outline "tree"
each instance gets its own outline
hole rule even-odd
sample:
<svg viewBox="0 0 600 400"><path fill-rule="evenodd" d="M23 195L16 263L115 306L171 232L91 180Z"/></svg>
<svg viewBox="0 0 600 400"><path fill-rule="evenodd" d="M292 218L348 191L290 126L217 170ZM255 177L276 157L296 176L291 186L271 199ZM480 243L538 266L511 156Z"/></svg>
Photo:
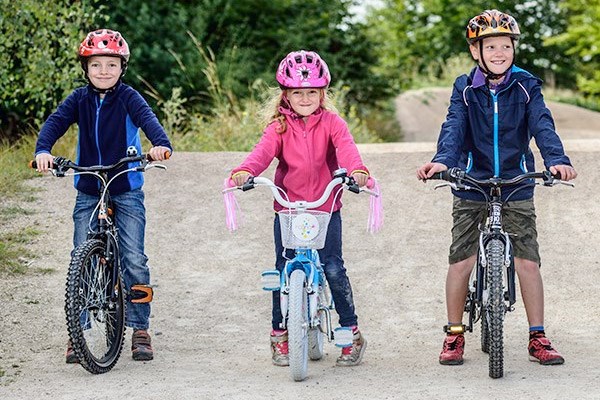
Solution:
<svg viewBox="0 0 600 400"><path fill-rule="evenodd" d="M565 54L571 59L571 68L577 72L577 86L584 94L598 98L600 94L600 29L597 21L600 19L600 0L566 0L561 6L568 17L565 31L561 34L547 40L547 44L559 46L565 49Z"/></svg>
<svg viewBox="0 0 600 400"><path fill-rule="evenodd" d="M14 140L24 126L36 127L77 84L77 78L81 76L81 70L77 61L77 48L84 36L82 30L94 18L97 11L94 7L88 7L81 1L53 0L24 0L20 1L0 0L0 51L5 57L0 65L0 109L3 121L0 138ZM94 0L87 2L93 6ZM17 128L13 126L16 122Z"/></svg>
<svg viewBox="0 0 600 400"><path fill-rule="evenodd" d="M127 79L139 89L147 89L145 82L154 87L156 96L168 98L173 87L182 87L182 96L199 105L210 108L210 98L206 93L209 83L204 73L208 63L202 52L210 50L214 55L220 82L238 97L249 96L252 84L258 80L275 86L274 72L280 59L293 50L304 49L317 51L328 63L332 71L334 84L342 82L350 86L349 98L355 101L369 101L386 95L384 82L369 70L376 61L373 51L361 24L352 20L349 8L357 0L212 0L178 1L156 0L150 6L145 0L131 0L126 2L111 2L107 9L113 29L118 29L130 43L132 57ZM189 35L203 47L198 49Z"/></svg>
<svg viewBox="0 0 600 400"><path fill-rule="evenodd" d="M465 40L465 28L469 19L486 9L491 7L489 2L480 0L465 2L454 0L385 0L382 8L374 10L368 18L369 38L377 43L377 50L381 63L379 67L381 72L394 79L398 88L406 88L411 86L414 77L427 71L432 71L439 76L443 74L447 60L458 55L467 54L467 44ZM518 48L517 64L535 74L543 77L550 71L561 85L569 85L573 78L570 61L560 46L543 42L546 38L561 33L565 29L564 12L557 7L558 0L532 0L524 3L516 0L498 0L494 7L515 17L519 23L522 33Z"/></svg>

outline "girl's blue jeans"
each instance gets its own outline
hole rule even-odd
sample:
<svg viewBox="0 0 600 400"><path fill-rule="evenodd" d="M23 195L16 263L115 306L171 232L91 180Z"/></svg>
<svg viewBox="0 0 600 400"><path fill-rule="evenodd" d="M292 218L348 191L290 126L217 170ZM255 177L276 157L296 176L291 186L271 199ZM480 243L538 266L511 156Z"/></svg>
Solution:
<svg viewBox="0 0 600 400"><path fill-rule="evenodd" d="M343 327L348 327L357 325L357 317L355 313L355 309L351 285L344 266L344 262L342 256L342 223L340 210L332 213L328 228L325 245L323 249L318 250L319 255L332 295L336 310L339 316L339 324ZM285 249L285 258L283 254L284 250L282 243L279 216L276 214L274 222L274 236L276 259L276 269L281 272L285 266L286 258L291 260L294 256L294 249ZM280 305L280 291L274 291L272 301L273 305L272 310L272 328L276 330L281 329L282 316Z"/></svg>
<svg viewBox="0 0 600 400"><path fill-rule="evenodd" d="M150 272L147 263L148 259L144 252L145 228L146 221L145 217L144 192L139 188L122 194L111 196L115 213L115 222L118 229L120 257L126 297L129 300L129 289L136 284L150 284ZM73 213L74 229L73 243L75 248L86 240L90 228L95 231L98 225L97 220L97 212L90 218L99 200L98 196L92 196L78 191ZM126 325L135 329L149 329L150 303L133 303L128 300L126 306Z"/></svg>

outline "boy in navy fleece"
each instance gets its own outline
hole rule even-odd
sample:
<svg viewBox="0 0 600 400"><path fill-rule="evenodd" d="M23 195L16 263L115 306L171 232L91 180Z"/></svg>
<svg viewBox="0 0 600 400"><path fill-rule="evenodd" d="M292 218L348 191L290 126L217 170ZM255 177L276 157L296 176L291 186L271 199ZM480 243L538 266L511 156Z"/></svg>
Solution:
<svg viewBox="0 0 600 400"><path fill-rule="evenodd" d="M147 103L138 92L120 81L126 71L130 53L128 45L119 32L104 29L90 32L80 45L78 54L88 85L75 90L44 123L36 144L35 155L38 171L45 172L50 169L54 158L51 153L53 145L62 137L72 124L77 124L79 129L76 163L81 166L111 165L127 155L127 149L132 146L142 155L139 128L143 130L153 146L148 152L155 161L165 160L172 148L166 133ZM124 283L127 292L135 285L149 285L150 273L144 249L145 214L142 172L130 172L119 177L110 185L112 201L117 210L116 223L120 233L119 240ZM78 192L73 214L74 226L74 248L86 240L89 222L99 198L97 178L87 175L76 175L74 182ZM132 355L134 360L153 360L153 350L148 332L150 309L150 303L134 303L128 301L126 307L126 325L134 329L132 340ZM78 361L69 343L66 356L67 363L74 363Z"/></svg>

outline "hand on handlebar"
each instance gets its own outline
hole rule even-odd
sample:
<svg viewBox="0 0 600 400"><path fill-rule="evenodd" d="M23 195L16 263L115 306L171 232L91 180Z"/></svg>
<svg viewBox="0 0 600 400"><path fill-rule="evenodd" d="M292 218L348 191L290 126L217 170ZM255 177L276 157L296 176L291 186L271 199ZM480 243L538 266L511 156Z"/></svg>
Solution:
<svg viewBox="0 0 600 400"><path fill-rule="evenodd" d="M242 186L249 179L251 175L249 172L245 171L239 171L232 175L231 180L234 182L235 186Z"/></svg>
<svg viewBox="0 0 600 400"><path fill-rule="evenodd" d="M558 173L558 179L565 181L569 181L574 179L577 177L577 173L575 169L571 166L567 165L556 165L550 167L549 170L555 177Z"/></svg>
<svg viewBox="0 0 600 400"><path fill-rule="evenodd" d="M428 179L432 177L435 173L442 172L448 170L447 166L441 163L433 162L429 162L417 169L416 174L418 179L424 182Z"/></svg>
<svg viewBox="0 0 600 400"><path fill-rule="evenodd" d="M163 146L154 146L149 150L147 154L149 155L152 161L163 161L169 159L171 154L171 150L167 147Z"/></svg>
<svg viewBox="0 0 600 400"><path fill-rule="evenodd" d="M365 173L361 172L356 172L352 174L352 177L357 185L360 187L363 187L367 185L370 176Z"/></svg>
<svg viewBox="0 0 600 400"><path fill-rule="evenodd" d="M36 171L44 173L49 171L51 170L53 166L54 156L48 153L41 153L36 155L35 159L36 165Z"/></svg>

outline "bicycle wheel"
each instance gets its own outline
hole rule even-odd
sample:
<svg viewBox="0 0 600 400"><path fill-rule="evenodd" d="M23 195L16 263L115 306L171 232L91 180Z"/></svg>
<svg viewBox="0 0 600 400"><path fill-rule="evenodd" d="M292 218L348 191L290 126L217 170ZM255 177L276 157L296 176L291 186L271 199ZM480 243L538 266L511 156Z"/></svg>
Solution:
<svg viewBox="0 0 600 400"><path fill-rule="evenodd" d="M487 280L488 300L485 311L486 318L489 331L489 376L493 378L499 378L503 376L503 325L505 310L503 280L504 258L504 245L502 241L493 238L486 247L486 255L488 262Z"/></svg>
<svg viewBox="0 0 600 400"><path fill-rule="evenodd" d="M308 332L309 330L307 293L305 289L305 274L303 270L296 270L291 273L290 281L288 311L289 362L290 370L293 380L298 381L302 381L307 377L308 357Z"/></svg>
<svg viewBox="0 0 600 400"><path fill-rule="evenodd" d="M324 355L324 332L327 328L327 317L326 313L323 309L329 306L328 287L325 285L319 287L318 298L318 310L319 326L317 327L310 328L308 334L308 353L310 360L320 360Z"/></svg>
<svg viewBox="0 0 600 400"><path fill-rule="evenodd" d="M65 307L68 331L73 349L83 367L91 373L98 374L107 372L113 368L119 357L122 349L124 338L124 318L125 306L121 279L119 273L116 284L113 280L113 268L119 268L106 261L110 259L106 254L106 245L102 240L93 239L85 242L76 248L72 257L67 277Z"/></svg>

